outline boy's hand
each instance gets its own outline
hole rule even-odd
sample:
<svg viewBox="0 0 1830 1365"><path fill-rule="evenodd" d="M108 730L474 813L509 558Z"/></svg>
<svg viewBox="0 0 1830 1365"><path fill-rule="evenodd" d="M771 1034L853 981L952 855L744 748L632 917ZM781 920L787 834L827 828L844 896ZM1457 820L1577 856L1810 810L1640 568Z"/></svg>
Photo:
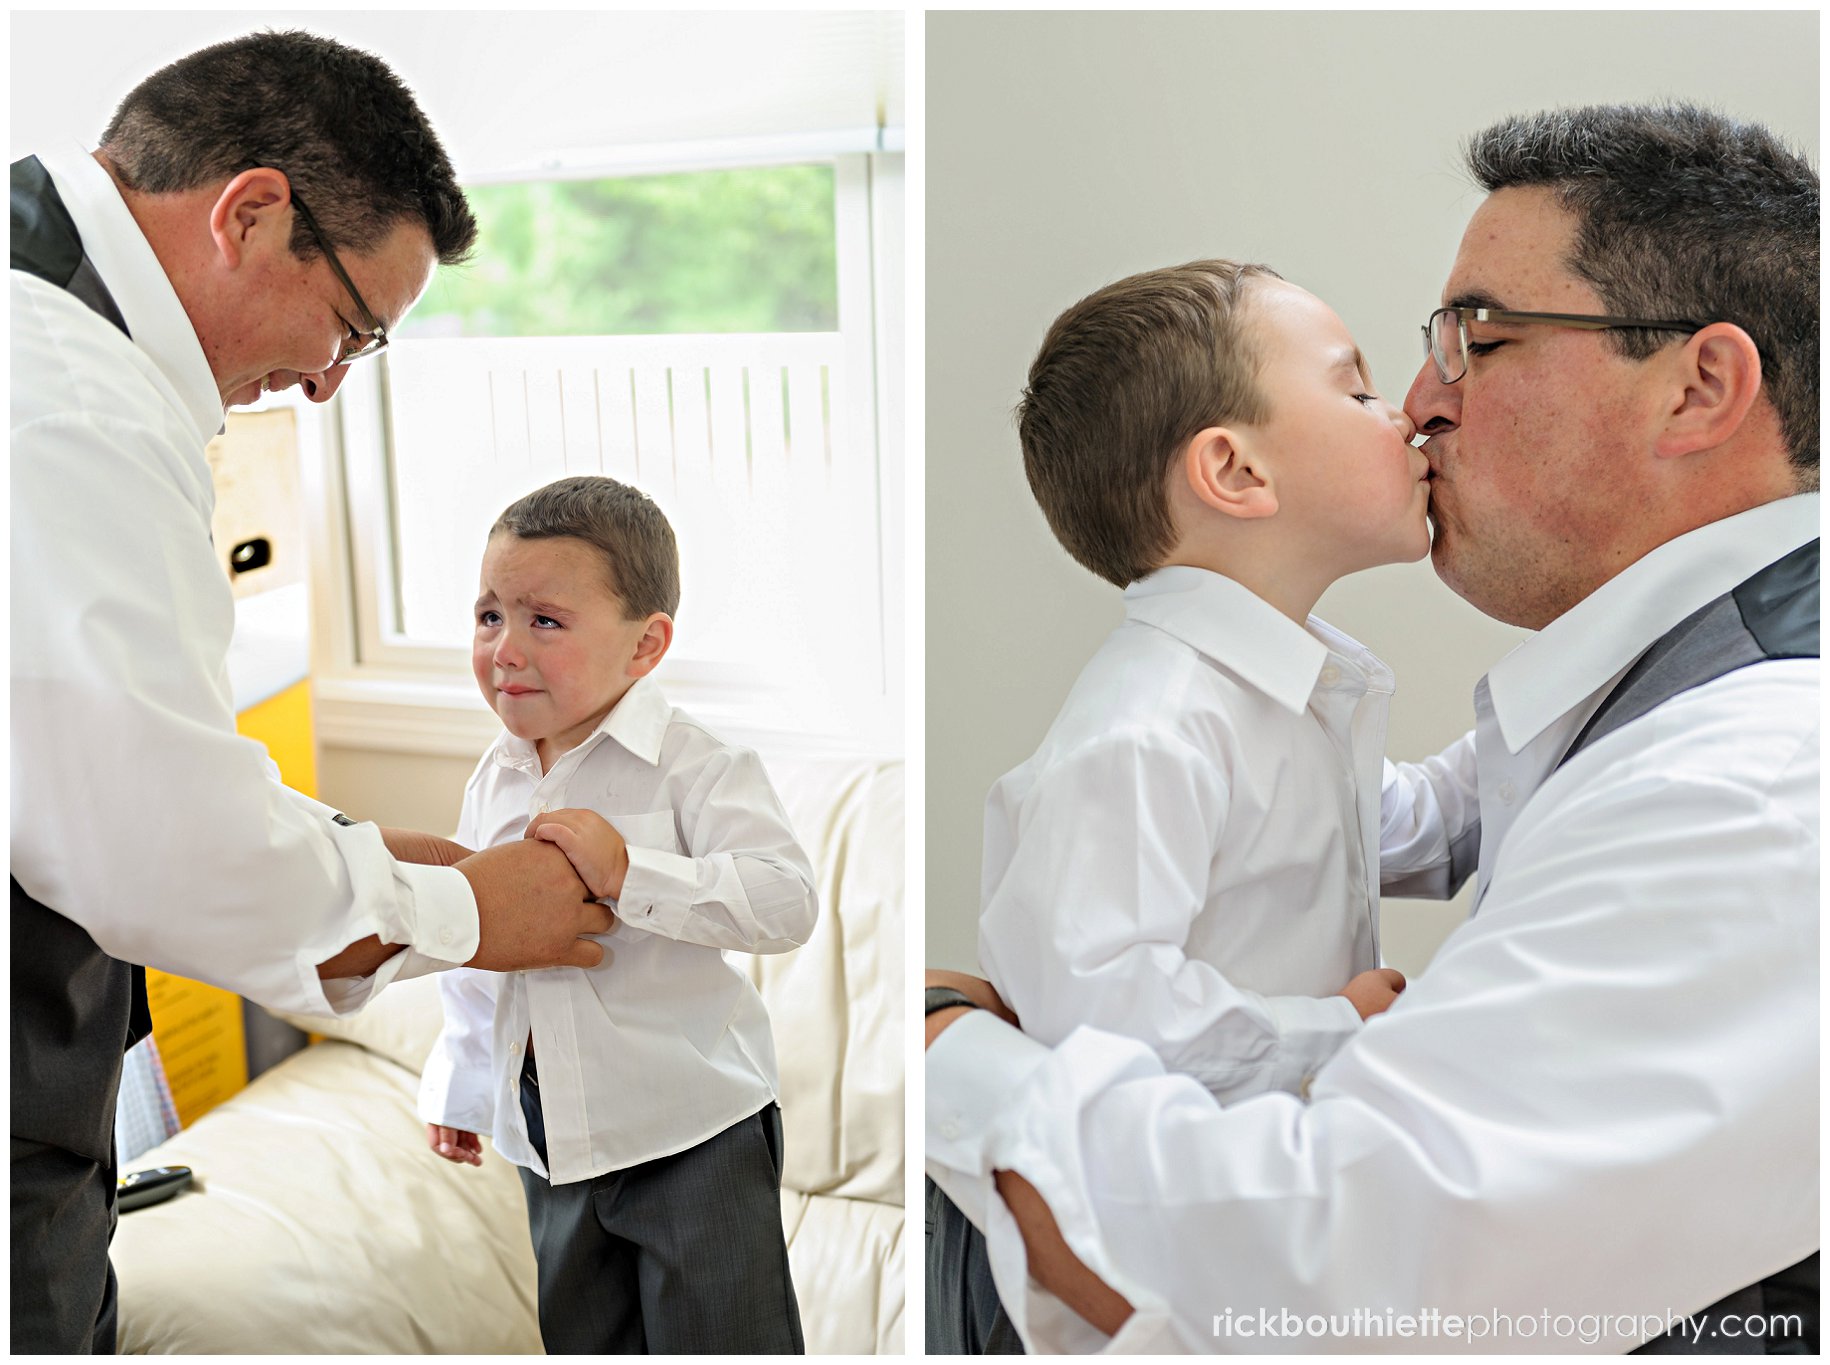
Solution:
<svg viewBox="0 0 1830 1365"><path fill-rule="evenodd" d="M478 1134L455 1128L427 1123L427 1134L430 1147L436 1154L453 1163L481 1166L481 1143Z"/></svg>
<svg viewBox="0 0 1830 1365"><path fill-rule="evenodd" d="M1351 980L1341 994L1355 1006L1363 1021L1388 1009L1406 986L1405 977L1395 969L1381 968L1361 973Z"/></svg>
<svg viewBox="0 0 1830 1365"><path fill-rule="evenodd" d="M617 899L621 896L629 863L626 843L618 831L594 811L576 808L568 808L539 814L530 821L524 836L553 843L566 855L580 878L596 899Z"/></svg>

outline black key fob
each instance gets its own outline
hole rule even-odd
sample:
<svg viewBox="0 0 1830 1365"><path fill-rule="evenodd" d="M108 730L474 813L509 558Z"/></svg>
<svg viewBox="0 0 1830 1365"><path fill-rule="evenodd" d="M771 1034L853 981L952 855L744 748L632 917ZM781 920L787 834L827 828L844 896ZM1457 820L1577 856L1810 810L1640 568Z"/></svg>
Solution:
<svg viewBox="0 0 1830 1365"><path fill-rule="evenodd" d="M192 1170L188 1167L177 1166L155 1168L132 1173L119 1179L117 1190L117 1207L122 1213L161 1202L177 1194L192 1183Z"/></svg>

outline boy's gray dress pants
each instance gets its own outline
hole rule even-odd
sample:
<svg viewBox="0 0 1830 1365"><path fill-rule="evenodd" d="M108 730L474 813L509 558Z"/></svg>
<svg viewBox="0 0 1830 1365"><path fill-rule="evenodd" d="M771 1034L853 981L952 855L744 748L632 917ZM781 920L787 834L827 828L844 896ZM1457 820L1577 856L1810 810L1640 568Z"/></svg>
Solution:
<svg viewBox="0 0 1830 1365"><path fill-rule="evenodd" d="M557 1185L521 1168L538 1268L539 1322L547 1354L624 1353L799 1354L805 1349L783 1232L780 1198L783 1146L780 1106L774 1104L685 1151L579 1182ZM537 1076L531 1056L522 1074L521 1103L533 1147L547 1160Z"/></svg>

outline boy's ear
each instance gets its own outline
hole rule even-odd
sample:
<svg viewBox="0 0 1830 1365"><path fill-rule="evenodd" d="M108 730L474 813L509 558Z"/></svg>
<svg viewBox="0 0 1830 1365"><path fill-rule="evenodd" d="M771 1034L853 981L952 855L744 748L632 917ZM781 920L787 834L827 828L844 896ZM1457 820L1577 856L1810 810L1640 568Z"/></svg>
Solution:
<svg viewBox="0 0 1830 1365"><path fill-rule="evenodd" d="M1714 323L1694 334L1683 348L1671 354L1675 373L1670 389L1671 398L1663 414L1663 423L1653 445L1659 457L1676 457L1713 449L1723 444L1739 430L1760 391L1762 376L1760 353L1744 329L1730 323Z"/></svg>
<svg viewBox="0 0 1830 1365"><path fill-rule="evenodd" d="M1247 450L1239 434L1229 428L1213 427L1197 432L1184 451L1183 474L1190 489L1202 503L1226 515L1246 521L1271 516L1279 509L1271 472Z"/></svg>
<svg viewBox="0 0 1830 1365"><path fill-rule="evenodd" d="M670 646L675 624L666 613L655 612L646 619L643 631L627 669L628 676L635 680L646 676L660 663Z"/></svg>

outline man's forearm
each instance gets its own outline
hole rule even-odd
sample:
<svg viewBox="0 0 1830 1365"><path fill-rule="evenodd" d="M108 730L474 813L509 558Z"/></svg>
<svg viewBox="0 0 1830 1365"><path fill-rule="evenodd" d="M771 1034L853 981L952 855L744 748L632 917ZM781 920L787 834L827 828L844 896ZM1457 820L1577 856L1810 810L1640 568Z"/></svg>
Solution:
<svg viewBox="0 0 1830 1365"><path fill-rule="evenodd" d="M1131 1305L1073 1254L1045 1200L1029 1181L1012 1171L1002 1170L992 1173L998 1193L1010 1209L1024 1241L1030 1276L1082 1318L1108 1335L1114 1334L1134 1311ZM1014 1027L1019 1023L987 981L959 973L928 969L925 984L958 989ZM926 1047L930 1047L949 1026L972 1011L964 1006L939 1010L927 1017Z"/></svg>
<svg viewBox="0 0 1830 1365"><path fill-rule="evenodd" d="M1132 1305L1088 1268L1069 1248L1050 1209L1034 1186L1020 1175L1008 1170L993 1173L997 1191L1011 1212L1024 1241L1030 1276L1087 1322L1108 1335L1114 1335L1134 1311Z"/></svg>
<svg viewBox="0 0 1830 1365"><path fill-rule="evenodd" d="M374 934L351 945L318 966L317 971L320 980L366 977L378 969L381 964L403 949L406 945L384 943Z"/></svg>

